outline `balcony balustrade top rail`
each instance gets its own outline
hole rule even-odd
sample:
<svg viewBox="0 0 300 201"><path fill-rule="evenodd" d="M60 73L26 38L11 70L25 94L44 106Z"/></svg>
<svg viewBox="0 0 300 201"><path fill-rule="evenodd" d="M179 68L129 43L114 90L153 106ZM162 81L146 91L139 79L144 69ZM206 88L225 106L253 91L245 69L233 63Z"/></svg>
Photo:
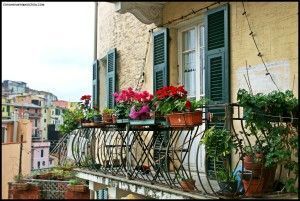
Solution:
<svg viewBox="0 0 300 201"><path fill-rule="evenodd" d="M184 190L202 194L211 195L222 197L238 197L257 195L262 196L273 191L280 191L279 187L284 174L282 174L287 172L282 165L277 165L270 168L253 169L249 170L245 160L245 146L253 145L255 140L259 142L259 138L254 139L249 136L249 131L245 127L245 123L242 113L242 108L237 104L224 104L220 105L210 105L203 107L203 124L194 127L178 128L173 128L160 122L150 121L126 121L129 123L109 124L99 124L98 126L84 127L75 130L71 133L64 136L54 149L51 154L57 156L61 164L69 160L73 160L80 167L85 168L104 173L132 179L141 180L154 184L162 184L172 188L184 188L185 185L191 185L192 188ZM205 148L201 141L203 139L205 131L213 126L220 128L225 128L231 131L230 139L237 144L236 150L217 159L205 153ZM187 184L183 183L184 179L194 179L193 184ZM294 178L293 182L297 180L297 176L288 172L289 177L284 179ZM290 127L292 124L280 122ZM229 171L225 171L224 167L229 167ZM257 192L260 188L261 192ZM221 142L216 141L216 144Z"/></svg>

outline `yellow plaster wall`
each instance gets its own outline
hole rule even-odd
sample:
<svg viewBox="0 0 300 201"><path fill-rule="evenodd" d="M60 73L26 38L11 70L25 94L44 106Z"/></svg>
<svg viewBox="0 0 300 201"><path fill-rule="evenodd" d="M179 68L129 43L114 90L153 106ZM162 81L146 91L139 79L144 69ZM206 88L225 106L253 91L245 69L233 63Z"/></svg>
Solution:
<svg viewBox="0 0 300 201"><path fill-rule="evenodd" d="M294 94L298 96L298 2L246 2L245 6L251 27L255 35L256 41L264 60L267 65L271 64L276 66L276 70L271 69L269 70L280 90L293 89ZM257 55L257 51L253 41L249 34L250 33L246 19L243 15L243 7L241 2L230 2L230 51L231 101L236 103L236 94L240 86L246 87L245 83L241 85L244 80L241 70L245 68L245 61L253 67L257 66L256 70L249 70L250 79L255 87L253 92L267 92L276 89L270 78L266 77L265 82L260 82L255 75L258 75L257 69L262 79L264 71L264 67L260 59ZM206 15L204 11L192 16L187 20L181 23L180 21L167 25L170 29L170 53L169 57L170 67L170 84L176 84L178 79L177 38L176 30L182 24L186 25L197 16ZM180 2L168 2L163 9L163 23L167 22L187 14L193 10L196 10L210 5L213 2L190 2L186 3ZM287 66L284 69L283 65ZM218 5L212 7L217 7Z"/></svg>
<svg viewBox="0 0 300 201"><path fill-rule="evenodd" d="M1 177L2 183L2 199L7 199L8 197L8 182L12 182L14 178L14 176L18 174L20 144L18 143L8 143L6 144L2 144L2 179ZM18 130L18 135L19 137L22 133L25 137L26 142L23 144L22 163L22 175L26 175L30 174L31 168L31 134L32 126L29 120L28 120L23 119L19 121Z"/></svg>
<svg viewBox="0 0 300 201"><path fill-rule="evenodd" d="M274 79L280 90L286 89L284 84L287 84L287 89L293 89L295 95L298 95L298 40L298 2L246 2L245 6L250 24L256 41L265 62L267 63L286 62L288 71L284 71L284 67L279 64L276 72L272 69L269 70ZM237 75L239 69L245 66L245 61L252 66L258 65L262 63L252 39L249 34L250 33L246 18L242 16L243 8L242 3L238 2L239 3L231 3L231 16L230 14L231 32L231 74L233 79L231 79L231 93L233 103L236 99L236 93L239 87L239 83L236 77L239 76L243 76L241 74ZM261 89L253 88L257 92L263 91ZM285 78L286 73L290 74L288 79ZM252 75L252 84L256 84ZM294 88L293 85L293 78L295 74ZM264 92L270 91L270 89L266 89ZM248 72L251 73L251 67ZM271 83L269 76L268 81ZM262 85L265 83L259 83Z"/></svg>

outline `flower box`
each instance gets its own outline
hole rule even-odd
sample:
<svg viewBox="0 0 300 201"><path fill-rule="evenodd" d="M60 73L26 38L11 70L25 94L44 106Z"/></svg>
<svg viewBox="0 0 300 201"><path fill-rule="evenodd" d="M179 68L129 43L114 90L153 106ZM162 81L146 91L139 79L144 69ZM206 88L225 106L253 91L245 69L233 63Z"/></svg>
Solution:
<svg viewBox="0 0 300 201"><path fill-rule="evenodd" d="M86 186L82 184L77 184L79 185L68 185L68 189L71 191L80 192L86 192L87 190L87 186Z"/></svg>
<svg viewBox="0 0 300 201"><path fill-rule="evenodd" d="M129 123L129 119L116 119L116 123Z"/></svg>
<svg viewBox="0 0 300 201"><path fill-rule="evenodd" d="M29 189L30 188L30 184L29 183L15 182L17 183L13 183L13 187L17 190L20 190L25 191Z"/></svg>
<svg viewBox="0 0 300 201"><path fill-rule="evenodd" d="M175 113L168 114L167 116L170 127L184 128L185 127L192 127L197 126L202 124L202 111L196 111L194 112Z"/></svg>
<svg viewBox="0 0 300 201"><path fill-rule="evenodd" d="M102 125L100 124L102 123L90 122L88 123L82 123L81 126L84 127L94 127Z"/></svg>

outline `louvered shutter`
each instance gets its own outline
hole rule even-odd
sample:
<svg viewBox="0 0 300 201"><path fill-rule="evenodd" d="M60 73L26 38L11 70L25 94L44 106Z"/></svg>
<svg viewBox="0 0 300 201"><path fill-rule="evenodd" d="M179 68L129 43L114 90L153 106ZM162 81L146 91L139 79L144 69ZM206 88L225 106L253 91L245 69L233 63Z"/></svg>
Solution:
<svg viewBox="0 0 300 201"><path fill-rule="evenodd" d="M93 106L98 107L99 107L99 89L100 91L99 86L99 60L96 60L93 65L93 91L92 95L93 101Z"/></svg>
<svg viewBox="0 0 300 201"><path fill-rule="evenodd" d="M166 28L162 28L162 29L158 31L153 33L153 91L154 93L159 89L169 84L168 71L168 29ZM165 152L162 148L166 148L169 137L169 135L168 131L158 131L157 134L155 142L154 154L154 158L156 166L158 167L160 162L162 162L160 158L164 153ZM169 162L168 159L163 159L168 161L167 162L162 168L165 170L167 170L169 166Z"/></svg>
<svg viewBox="0 0 300 201"><path fill-rule="evenodd" d="M206 30L205 35L206 43L205 47L206 47L206 88L205 92L207 98L211 100L215 104L221 104L230 102L230 95L229 86L230 86L229 69L229 5L227 4L217 8L207 11L206 16ZM212 121L206 125L207 127L216 126L216 128L224 128L225 124L225 108L210 108L207 112L213 113L213 121ZM211 178L215 176L214 169L214 162L212 158L208 156L207 164L206 162L208 174ZM221 161L217 160L216 165L218 167L223 165Z"/></svg>
<svg viewBox="0 0 300 201"><path fill-rule="evenodd" d="M168 73L168 29L166 28L162 28L162 29L158 31L153 33L153 91L155 94L155 91L169 84Z"/></svg>
<svg viewBox="0 0 300 201"><path fill-rule="evenodd" d="M206 18L206 63L207 68L206 73L206 97L213 101L216 103L229 103L229 40L228 42L229 24L228 11L229 7L228 4L213 10L208 10Z"/></svg>
<svg viewBox="0 0 300 201"><path fill-rule="evenodd" d="M107 101L107 107L109 108L113 108L114 106L114 100L113 93L115 92L116 88L116 83L115 85L116 79L116 49L114 48L107 53L107 74L106 83Z"/></svg>
<svg viewBox="0 0 300 201"><path fill-rule="evenodd" d="M97 193L97 199L102 199L100 200L107 199L108 199L108 189L106 188L104 189L103 189L96 191Z"/></svg>

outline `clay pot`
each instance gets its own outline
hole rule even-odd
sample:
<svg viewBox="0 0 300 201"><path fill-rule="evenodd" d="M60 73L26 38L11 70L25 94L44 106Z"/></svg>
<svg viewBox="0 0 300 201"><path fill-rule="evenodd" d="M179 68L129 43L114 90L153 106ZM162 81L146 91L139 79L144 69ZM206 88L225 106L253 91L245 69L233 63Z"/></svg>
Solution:
<svg viewBox="0 0 300 201"><path fill-rule="evenodd" d="M254 178L258 178L262 176L262 174L263 164L260 162L255 162L253 157L248 155L247 154L244 158L244 167L247 171L248 170L252 171L253 176ZM256 157L262 159L263 156L261 155L256 155Z"/></svg>
<svg viewBox="0 0 300 201"><path fill-rule="evenodd" d="M182 186L183 191L189 192L194 190L195 188L195 180L182 180L180 183L181 188Z"/></svg>
<svg viewBox="0 0 300 201"><path fill-rule="evenodd" d="M245 191L245 195L248 197L254 197L262 195L263 191L263 180L261 179L251 179L253 180L248 179L244 179L242 180Z"/></svg>
<svg viewBox="0 0 300 201"><path fill-rule="evenodd" d="M103 122L106 123L112 123L113 122L112 115L104 113L103 114Z"/></svg>

